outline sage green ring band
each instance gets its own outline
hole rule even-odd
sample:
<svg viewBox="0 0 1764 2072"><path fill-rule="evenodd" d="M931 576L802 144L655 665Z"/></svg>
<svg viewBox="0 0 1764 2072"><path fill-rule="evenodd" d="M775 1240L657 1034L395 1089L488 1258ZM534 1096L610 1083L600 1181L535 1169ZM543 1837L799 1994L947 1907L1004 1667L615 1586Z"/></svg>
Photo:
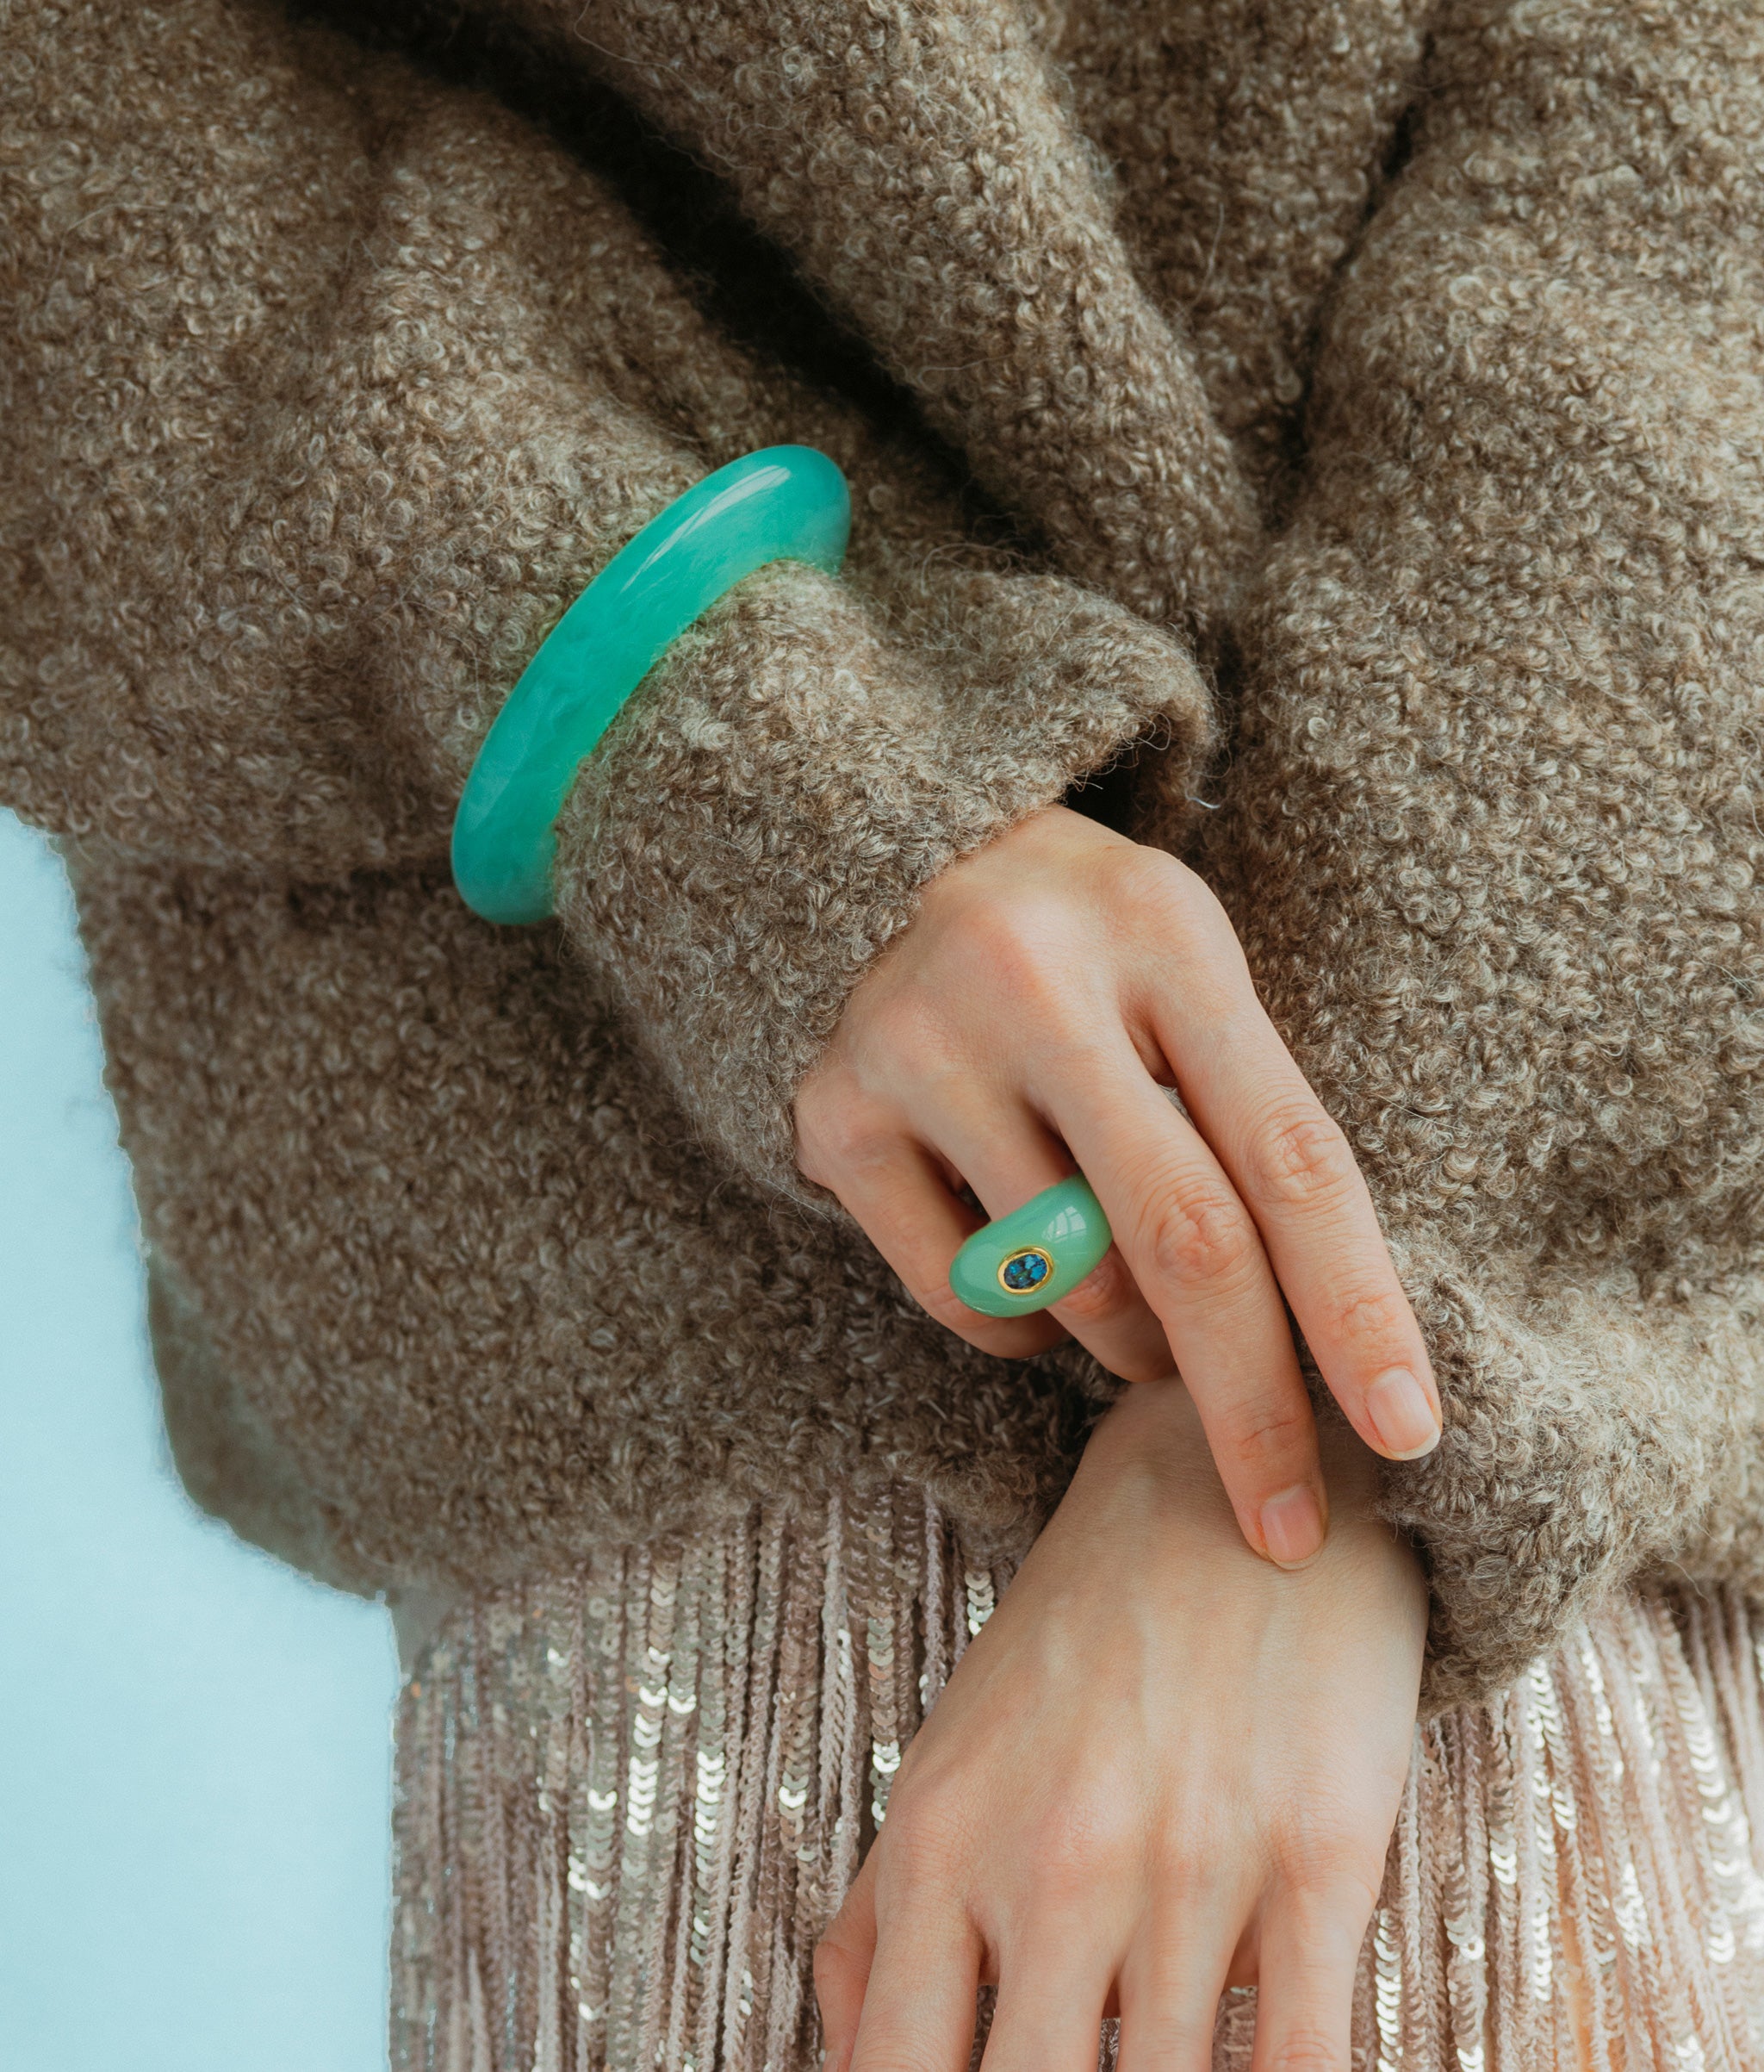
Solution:
<svg viewBox="0 0 1764 2072"><path fill-rule="evenodd" d="M780 445L746 456L711 474L650 521L607 563L562 617L525 669L488 733L468 778L452 829L451 860L454 880L466 903L483 918L505 924L539 922L554 913L555 824L581 764L673 640L737 582L761 567L781 559L800 560L834 574L842 563L850 527L850 494L840 469L825 454L804 445Z"/></svg>
<svg viewBox="0 0 1764 2072"><path fill-rule="evenodd" d="M1015 1211L986 1225L972 1235L956 1254L948 1276L952 1291L969 1307L990 1316L1003 1317L1035 1313L1062 1299L1100 1263L1112 1243L1109 1223L1094 1192L1082 1174L1074 1174L1036 1195Z"/></svg>

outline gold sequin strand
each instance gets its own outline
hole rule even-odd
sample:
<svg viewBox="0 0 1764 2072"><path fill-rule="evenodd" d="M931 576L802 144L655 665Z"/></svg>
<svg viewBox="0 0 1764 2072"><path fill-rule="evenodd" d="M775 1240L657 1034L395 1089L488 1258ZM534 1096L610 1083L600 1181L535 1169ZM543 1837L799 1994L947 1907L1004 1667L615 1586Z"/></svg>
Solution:
<svg viewBox="0 0 1764 2072"><path fill-rule="evenodd" d="M811 1957L885 1814L903 1750L1008 1577L966 1558L947 1523L917 1491L890 1490L861 1503L760 1515L684 1545L609 1551L584 1574L494 1594L455 1609L421 1654L402 1696L399 1734L392 2048L394 2072L752 2072L811 2063L815 2051Z"/></svg>
<svg viewBox="0 0 1764 2072"><path fill-rule="evenodd" d="M419 1658L401 1702L391 2061L395 2072L807 2072L817 2056L810 1959L881 1821L909 1740L1009 1581L1009 1571L977 1561L921 1493L901 1490L754 1515L681 1545L608 1550L583 1574L493 1594L453 1610ZM1764 2072L1764 1621L1735 1593L1626 1597L1605 1608L1505 1694L1418 1729L1410 1776L1355 1994L1354 2072ZM1248 2072L1256 1995L1240 1992L1221 2004L1214 2072Z"/></svg>
<svg viewBox="0 0 1764 2072"><path fill-rule="evenodd" d="M1764 2067L1764 1878L1757 1838L1764 1808L1764 1622L1737 1593L1671 1592L1620 1598L1575 1632L1567 1646L1487 1705L1462 1710L1418 1730L1410 1779L1362 1965L1353 2042L1356 2072L1756 2072ZM1220 2026L1215 2072L1248 2072L1250 2029Z"/></svg>

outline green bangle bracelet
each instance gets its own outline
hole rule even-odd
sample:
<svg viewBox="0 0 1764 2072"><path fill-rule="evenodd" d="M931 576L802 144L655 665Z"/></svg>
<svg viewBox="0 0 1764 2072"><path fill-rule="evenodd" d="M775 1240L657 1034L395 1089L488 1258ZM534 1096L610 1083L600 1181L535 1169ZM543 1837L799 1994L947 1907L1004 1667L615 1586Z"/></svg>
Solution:
<svg viewBox="0 0 1764 2072"><path fill-rule="evenodd" d="M491 726L467 780L452 828L452 874L465 902L485 919L510 925L542 921L554 912L555 824L580 766L673 640L747 575L778 559L797 559L835 574L842 563L850 529L850 492L836 464L814 448L784 445L750 454L712 473L654 518L598 574L540 646ZM1112 1241L1108 1221L1083 1175L1073 1175L974 1235L956 1255L950 1285L968 1306L997 1317L1034 1312L1061 1298L1100 1262Z"/></svg>
<svg viewBox="0 0 1764 2072"><path fill-rule="evenodd" d="M829 457L811 447L782 445L745 456L710 475L652 520L607 563L562 617L525 669L488 733L468 778L452 829L451 860L454 880L466 903L484 919L504 924L537 923L554 912L555 824L580 766L672 641L745 576L778 559L800 560L835 574L842 563L850 527L850 497L842 473Z"/></svg>
<svg viewBox="0 0 1764 2072"><path fill-rule="evenodd" d="M952 1290L968 1307L992 1317L1034 1313L1063 1298L1102 1261L1111 1244L1110 1226L1096 1195L1082 1174L1074 1174L1036 1195L1015 1211L988 1224L971 1236L956 1254L948 1276Z"/></svg>

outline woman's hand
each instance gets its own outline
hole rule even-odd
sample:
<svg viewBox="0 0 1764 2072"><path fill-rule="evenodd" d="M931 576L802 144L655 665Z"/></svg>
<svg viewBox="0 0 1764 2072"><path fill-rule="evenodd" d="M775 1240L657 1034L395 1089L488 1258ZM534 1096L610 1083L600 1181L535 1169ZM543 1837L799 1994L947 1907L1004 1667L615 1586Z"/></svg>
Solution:
<svg viewBox="0 0 1764 2072"><path fill-rule="evenodd" d="M1120 2013L1120 2072L1207 2072L1218 1995L1227 1983L1260 1985L1255 2065L1346 2072L1352 1982L1410 1758L1425 1624L1425 1594L1413 1556L1371 1516L1372 1459L1339 1427L1329 1445L1338 1522L1324 1553L1301 1575L1280 1574L1243 1546L1180 1381L1132 1389L1098 1428L1066 1497L907 1752L879 1838L816 1959L829 2072L965 2072L980 1981L999 1988L986 2063L992 2072L1094 2072L1101 2018Z"/></svg>
<svg viewBox="0 0 1764 2072"><path fill-rule="evenodd" d="M1038 1352L1069 1329L1111 1370L1136 1381L1180 1371L1193 1393L1227 1492L1249 1544L1285 1565L1301 1565L1322 1543L1327 1514L1314 1425L1284 1305L1289 1304L1326 1384L1365 1442L1393 1459L1427 1452L1439 1437L1438 1399L1419 1330L1397 1278L1357 1162L1263 1011L1227 916L1200 879L1164 852L1134 843L1064 808L1048 808L952 867L929 887L916 920L865 977L795 1108L801 1169L837 1195L929 1314L978 1346L1006 1355ZM1115 1245L1096 1271L1044 1316L997 1322L966 1308L947 1285L953 1254L982 1221L960 1197L964 1183L995 1218L1069 1174L1076 1160L1109 1215ZM1192 1122L1166 1098L1173 1083Z"/></svg>

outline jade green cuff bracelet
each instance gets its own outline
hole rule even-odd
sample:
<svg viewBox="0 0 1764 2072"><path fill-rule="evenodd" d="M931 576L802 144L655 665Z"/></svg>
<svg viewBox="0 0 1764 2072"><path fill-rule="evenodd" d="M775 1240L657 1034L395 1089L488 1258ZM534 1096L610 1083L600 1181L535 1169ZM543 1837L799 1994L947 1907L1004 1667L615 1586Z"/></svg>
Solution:
<svg viewBox="0 0 1764 2072"><path fill-rule="evenodd" d="M554 913L555 824L581 764L672 642L743 577L779 559L798 560L835 574L842 565L852 520L848 488L837 465L814 448L782 445L750 454L717 470L674 501L618 552L568 609L526 667L487 734L468 778L452 828L452 875L465 902L484 919L507 925L540 922ZM956 1255L950 1285L968 1306L997 1317L1033 1312L1060 1299L1100 1262L1111 1243L1109 1225L1090 1186L1077 1174L977 1233Z"/></svg>
<svg viewBox="0 0 1764 2072"><path fill-rule="evenodd" d="M454 880L468 905L487 920L509 924L541 921L554 912L555 824L581 763L673 640L744 576L778 559L799 560L835 574L842 563L850 527L850 492L834 461L813 448L783 445L749 454L715 471L668 507L612 559L566 613L527 666L488 731L469 774L453 825L451 856Z"/></svg>

